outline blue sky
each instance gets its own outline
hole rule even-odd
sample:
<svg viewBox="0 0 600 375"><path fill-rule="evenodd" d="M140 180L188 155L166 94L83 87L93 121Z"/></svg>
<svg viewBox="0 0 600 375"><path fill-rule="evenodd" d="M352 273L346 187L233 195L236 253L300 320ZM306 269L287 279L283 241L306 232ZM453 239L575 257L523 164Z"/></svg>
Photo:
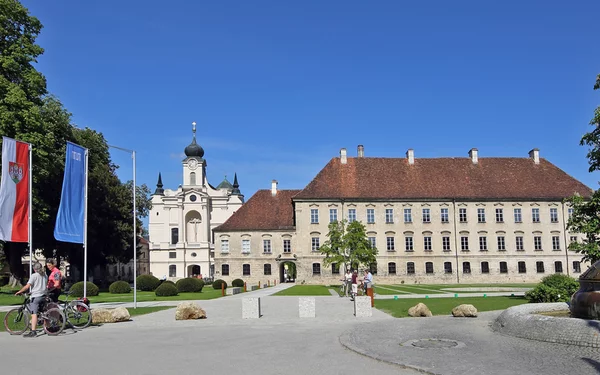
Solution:
<svg viewBox="0 0 600 375"><path fill-rule="evenodd" d="M574 2L554 1L330 1L314 0L292 1L139 1L23 0L24 4L45 26L37 42L46 49L37 66L47 77L49 90L63 101L78 126L87 126L102 132L111 144L137 150L138 181L154 188L160 171L166 188L176 188L182 181L182 150L191 142L191 121L198 122L198 141L205 150L209 182L216 187L226 174L231 182L235 171L247 200L258 189L269 189L272 178L279 181L279 188L303 188L342 146L354 157L358 143L365 146L365 156L404 157L407 148L414 148L416 157L467 156L468 149L477 147L481 156L524 156L536 146L544 157L596 190L598 175L589 174L585 148L578 145L600 100L600 92L592 90L595 77L600 71L600 54L597 24L600 2L588 0ZM130 157L116 150L112 155L124 180L131 178Z"/></svg>

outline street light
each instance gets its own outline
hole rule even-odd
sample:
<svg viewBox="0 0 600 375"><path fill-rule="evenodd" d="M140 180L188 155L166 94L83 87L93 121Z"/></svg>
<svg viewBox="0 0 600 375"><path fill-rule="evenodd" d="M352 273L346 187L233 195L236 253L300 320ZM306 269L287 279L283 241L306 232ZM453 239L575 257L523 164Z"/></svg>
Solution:
<svg viewBox="0 0 600 375"><path fill-rule="evenodd" d="M133 162L133 182L132 186L133 204L133 240L134 264L133 268L134 276L133 278L134 282L134 309L138 308L137 307L137 236L136 229L137 225L136 202L136 151L128 149L115 146L109 145L109 147L117 149L123 151L131 153Z"/></svg>

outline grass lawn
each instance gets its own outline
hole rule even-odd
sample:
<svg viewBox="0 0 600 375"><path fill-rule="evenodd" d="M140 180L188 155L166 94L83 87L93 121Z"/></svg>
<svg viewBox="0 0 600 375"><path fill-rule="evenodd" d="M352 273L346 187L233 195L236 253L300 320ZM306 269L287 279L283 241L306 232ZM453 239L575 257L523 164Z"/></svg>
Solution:
<svg viewBox="0 0 600 375"><path fill-rule="evenodd" d="M408 309L420 302L424 303L431 311L433 315L450 315L453 308L461 304L471 304L475 306L479 312L485 311L502 310L512 306L529 303L524 297L460 297L458 298L434 298L424 299L418 298L414 299L382 300L375 300L375 307L397 318L408 317Z"/></svg>
<svg viewBox="0 0 600 375"><path fill-rule="evenodd" d="M171 297L157 297L154 292L147 292L137 291L137 302L154 301L167 301L190 300L207 300L221 297L221 290L215 290L211 287L204 287L202 292L196 293L179 293L179 295ZM107 292L102 292L97 296L89 297L91 303L114 302L133 302L133 292L126 294L111 294ZM14 292L4 291L0 291L0 306L19 305L23 303L23 297L19 296L14 296ZM64 299L63 295L60 299Z"/></svg>
<svg viewBox="0 0 600 375"><path fill-rule="evenodd" d="M274 296L330 296L329 287L322 285L296 285L292 287L287 289L286 289L274 294Z"/></svg>
<svg viewBox="0 0 600 375"><path fill-rule="evenodd" d="M382 295L409 294L435 294L452 293L453 289L460 288L479 288L482 290L477 292L476 291L468 292L456 291L461 294L470 293L493 292L492 288L533 288L537 284L433 284L409 284L381 285L375 284L375 292Z"/></svg>

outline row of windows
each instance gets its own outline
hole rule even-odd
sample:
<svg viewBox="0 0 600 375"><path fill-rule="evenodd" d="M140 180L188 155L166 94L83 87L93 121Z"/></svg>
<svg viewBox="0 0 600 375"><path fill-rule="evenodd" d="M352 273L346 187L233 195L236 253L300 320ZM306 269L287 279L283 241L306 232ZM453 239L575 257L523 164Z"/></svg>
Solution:
<svg viewBox="0 0 600 375"><path fill-rule="evenodd" d="M394 262L388 262L388 275L397 275L397 264ZM484 261L480 263L480 273L485 274L490 273L489 262ZM415 274L415 262L406 262L406 274ZM426 274L434 274L434 262L425 262L425 270ZM313 275L321 275L321 263L312 263L312 271ZM554 261L554 273L563 273L563 266L562 261ZM462 273L472 273L471 262L462 262ZM543 261L536 261L536 273L545 273L545 266ZM242 274L245 276L251 276L251 268L250 264L242 264ZM518 273L527 273L525 261L519 261L517 265ZM444 273L453 273L452 266L452 262L444 262L443 267ZM499 262L499 269L500 273L508 273L508 267L507 262ZM271 275L272 270L271 264L263 264L263 275ZM229 277L230 271L228 263L221 266L221 274ZM573 273L581 273L581 266L579 261L573 261ZM340 270L338 265L334 263L332 266L332 274L339 274ZM174 276L175 265L170 265L169 270L170 276ZM372 273L376 274L377 267L374 263L370 268ZM173 267L173 275L171 275L171 267Z"/></svg>
<svg viewBox="0 0 600 375"><path fill-rule="evenodd" d="M431 223L431 208L423 208L421 212L421 221L424 223ZM505 221L503 208L496 208L494 213L495 223L503 223ZM513 208L513 218L515 223L523 223L523 214L521 208ZM404 223L413 223L413 213L411 208L404 208L403 213ZM319 208L311 208L310 213L311 224L319 224ZM541 222L540 215L540 208L535 207L531 209L531 221L535 223ZM366 223L371 224L375 223L375 208L367 208L366 217ZM385 208L385 223L394 223L394 208ZM486 223L486 208L477 208L477 223ZM559 223L559 218L558 208L550 208L549 214L551 223ZM449 208L440 208L440 219L442 223L449 223ZM459 208L459 222L464 223L468 222L467 208ZM338 212L336 207L329 209L329 223L334 222L338 220ZM348 221L351 222L357 220L356 209L350 208L348 211ZM569 207L569 219L574 210Z"/></svg>
<svg viewBox="0 0 600 375"><path fill-rule="evenodd" d="M413 236L404 236L404 250L408 252L414 251L414 240ZM518 251L525 251L524 236L515 236L514 249ZM386 236L386 251L396 251L396 240L394 236ZM470 251L469 236L460 236L460 251ZM423 236L423 247L424 251L433 251L433 242L431 236ZM505 236L496 236L496 249L502 251L506 251L506 240ZM480 251L486 251L489 249L487 236L479 236L478 243ZM451 236L442 236L442 251L451 251ZM543 250L542 243L542 236L533 236L533 249L537 251ZM552 250L557 251L561 250L560 236L551 236ZM316 252L320 250L320 237L311 237L311 251ZM263 253L272 253L272 241L269 239L263 239ZM242 239L242 254L250 254L250 239ZM291 239L283 239L283 253L291 253ZM221 253L227 253L230 251L229 244L229 240L223 239L221 242ZM372 248L377 248L377 244L376 237L367 237ZM577 237L571 235L570 242L577 242Z"/></svg>

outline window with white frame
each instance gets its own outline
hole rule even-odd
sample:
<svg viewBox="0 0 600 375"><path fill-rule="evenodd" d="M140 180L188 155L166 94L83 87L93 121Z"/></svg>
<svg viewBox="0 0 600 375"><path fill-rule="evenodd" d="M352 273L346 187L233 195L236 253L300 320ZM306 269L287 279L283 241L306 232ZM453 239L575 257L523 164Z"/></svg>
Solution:
<svg viewBox="0 0 600 375"><path fill-rule="evenodd" d="M318 237L312 237L311 240L311 250L314 252L318 252L320 248L320 238Z"/></svg>
<svg viewBox="0 0 600 375"><path fill-rule="evenodd" d="M514 219L515 223L522 223L522 209L520 208L514 208Z"/></svg>
<svg viewBox="0 0 600 375"><path fill-rule="evenodd" d="M518 264L518 272L521 273L526 273L526 263L523 261L519 261Z"/></svg>
<svg viewBox="0 0 600 375"><path fill-rule="evenodd" d="M468 222L467 221L467 209L465 208L459 208L459 222L464 223Z"/></svg>
<svg viewBox="0 0 600 375"><path fill-rule="evenodd" d="M532 222L537 223L541 222L540 221L540 213L539 208L532 208Z"/></svg>
<svg viewBox="0 0 600 375"><path fill-rule="evenodd" d="M534 250L542 250L542 237L540 236L534 236Z"/></svg>
<svg viewBox="0 0 600 375"><path fill-rule="evenodd" d="M555 261L555 273L562 273L563 271L562 261Z"/></svg>
<svg viewBox="0 0 600 375"><path fill-rule="evenodd" d="M266 253L271 253L271 240L269 239L264 239L263 242L263 252Z"/></svg>
<svg viewBox="0 0 600 375"><path fill-rule="evenodd" d="M507 262L503 261L501 262L499 262L500 273L508 273L508 271Z"/></svg>
<svg viewBox="0 0 600 375"><path fill-rule="evenodd" d="M427 262L425 263L426 273L429 274L433 274L434 272L433 262Z"/></svg>
<svg viewBox="0 0 600 375"><path fill-rule="evenodd" d="M575 273L579 273L581 272L581 268L580 263L579 261L573 261L573 272Z"/></svg>
<svg viewBox="0 0 600 375"><path fill-rule="evenodd" d="M376 238L377 237L372 236L368 237L369 244L372 249L375 249L376 247Z"/></svg>
<svg viewBox="0 0 600 375"><path fill-rule="evenodd" d="M496 222L499 223L503 223L504 221L503 213L503 209L501 208L496 208L495 212L496 214Z"/></svg>
<svg viewBox="0 0 600 375"><path fill-rule="evenodd" d="M498 236L497 238L497 242L498 250L501 251L505 251L506 249L505 241L505 237L503 236Z"/></svg>
<svg viewBox="0 0 600 375"><path fill-rule="evenodd" d="M423 208L422 211L422 222L425 223L430 223L431 221L430 209L428 208Z"/></svg>
<svg viewBox="0 0 600 375"><path fill-rule="evenodd" d="M424 251L432 251L432 237L430 236L425 236L424 239Z"/></svg>
<svg viewBox="0 0 600 375"><path fill-rule="evenodd" d="M576 236L570 236L570 243L577 243L578 239L578 237Z"/></svg>
<svg viewBox="0 0 600 375"><path fill-rule="evenodd" d="M329 223L336 222L338 217L337 214L337 208L330 208L329 211Z"/></svg>
<svg viewBox="0 0 600 375"><path fill-rule="evenodd" d="M220 246L222 254L223 253L228 253L229 251L229 240L227 239L222 239L221 242L221 246Z"/></svg>
<svg viewBox="0 0 600 375"><path fill-rule="evenodd" d="M169 257L170 259L174 259L177 258L177 252L173 251L174 252L169 252Z"/></svg>
<svg viewBox="0 0 600 375"><path fill-rule="evenodd" d="M169 277L176 277L176 267L177 269L176 265L169 265Z"/></svg>
<svg viewBox="0 0 600 375"><path fill-rule="evenodd" d="M222 264L221 271L222 276L228 276L229 274L229 265L227 264Z"/></svg>
<svg viewBox="0 0 600 375"><path fill-rule="evenodd" d="M355 221L356 221L356 209L352 208L348 210L348 222L351 223Z"/></svg>
<svg viewBox="0 0 600 375"><path fill-rule="evenodd" d="M394 222L393 218L394 214L393 209L391 208L386 208L385 211L385 222L389 224Z"/></svg>
<svg viewBox="0 0 600 375"><path fill-rule="evenodd" d="M478 208L477 211L478 223L484 223L486 222L485 213L485 209L483 208Z"/></svg>
<svg viewBox="0 0 600 375"><path fill-rule="evenodd" d="M558 236L552 236L552 248L555 252L556 251L560 250L560 237Z"/></svg>
<svg viewBox="0 0 600 375"><path fill-rule="evenodd" d="M372 208L368 208L367 211L367 223L372 224L370 223L375 223L375 210Z"/></svg>
<svg viewBox="0 0 600 375"><path fill-rule="evenodd" d="M448 236L443 236L442 239L442 247L443 251L451 251L450 242L450 237Z"/></svg>
<svg viewBox="0 0 600 375"><path fill-rule="evenodd" d="M312 265L313 275L320 275L321 273L321 264L319 263L313 263Z"/></svg>
<svg viewBox="0 0 600 375"><path fill-rule="evenodd" d="M406 251L410 252L414 250L413 241L413 237L411 236L406 236L405 239L405 251Z"/></svg>
<svg viewBox="0 0 600 375"><path fill-rule="evenodd" d="M243 239L242 242L242 253L245 254L249 254L250 252L250 239Z"/></svg>
<svg viewBox="0 0 600 375"><path fill-rule="evenodd" d="M568 208L568 219L572 219L571 218L574 212L574 209L572 208Z"/></svg>
<svg viewBox="0 0 600 375"><path fill-rule="evenodd" d="M556 208L550 208L550 214L551 222L554 223L558 223L558 209Z"/></svg>
<svg viewBox="0 0 600 375"><path fill-rule="evenodd" d="M284 239L283 242L283 252L286 253L291 253L291 240L289 239Z"/></svg>
<svg viewBox="0 0 600 375"><path fill-rule="evenodd" d="M395 251L395 239L393 236L389 236L386 238L387 246L387 251Z"/></svg>
<svg viewBox="0 0 600 375"><path fill-rule="evenodd" d="M523 251L524 249L524 241L522 236L517 236L515 237L516 243L516 250L519 251Z"/></svg>
<svg viewBox="0 0 600 375"><path fill-rule="evenodd" d="M407 274L415 274L415 267L414 262L407 262Z"/></svg>
<svg viewBox="0 0 600 375"><path fill-rule="evenodd" d="M536 264L536 272L539 273L543 273L545 272L544 263L543 261L537 261Z"/></svg>
<svg viewBox="0 0 600 375"><path fill-rule="evenodd" d="M444 272L450 274L452 273L452 263L450 262L444 262Z"/></svg>
<svg viewBox="0 0 600 375"><path fill-rule="evenodd" d="M448 208L441 208L441 222L444 223L448 223L449 221L449 213Z"/></svg>
<svg viewBox="0 0 600 375"><path fill-rule="evenodd" d="M461 250L464 251L469 251L469 243L468 236L461 236Z"/></svg>
<svg viewBox="0 0 600 375"><path fill-rule="evenodd" d="M463 262L463 273L467 273L470 274L471 272L470 262Z"/></svg>
<svg viewBox="0 0 600 375"><path fill-rule="evenodd" d="M481 273L489 273L489 263L486 261L482 262L481 263Z"/></svg>
<svg viewBox="0 0 600 375"><path fill-rule="evenodd" d="M409 208L405 208L404 211L404 222L407 223L411 223L412 221L412 210Z"/></svg>
<svg viewBox="0 0 600 375"><path fill-rule="evenodd" d="M487 245L487 237L485 236L480 236L479 239L479 243L480 251L486 251L488 250Z"/></svg>
<svg viewBox="0 0 600 375"><path fill-rule="evenodd" d="M311 224L318 224L319 222L319 213L318 209L314 209L314 208L310 210L311 216Z"/></svg>
<svg viewBox="0 0 600 375"><path fill-rule="evenodd" d="M394 262L389 262L388 265L388 274L393 275L397 274L396 273L396 263Z"/></svg>

